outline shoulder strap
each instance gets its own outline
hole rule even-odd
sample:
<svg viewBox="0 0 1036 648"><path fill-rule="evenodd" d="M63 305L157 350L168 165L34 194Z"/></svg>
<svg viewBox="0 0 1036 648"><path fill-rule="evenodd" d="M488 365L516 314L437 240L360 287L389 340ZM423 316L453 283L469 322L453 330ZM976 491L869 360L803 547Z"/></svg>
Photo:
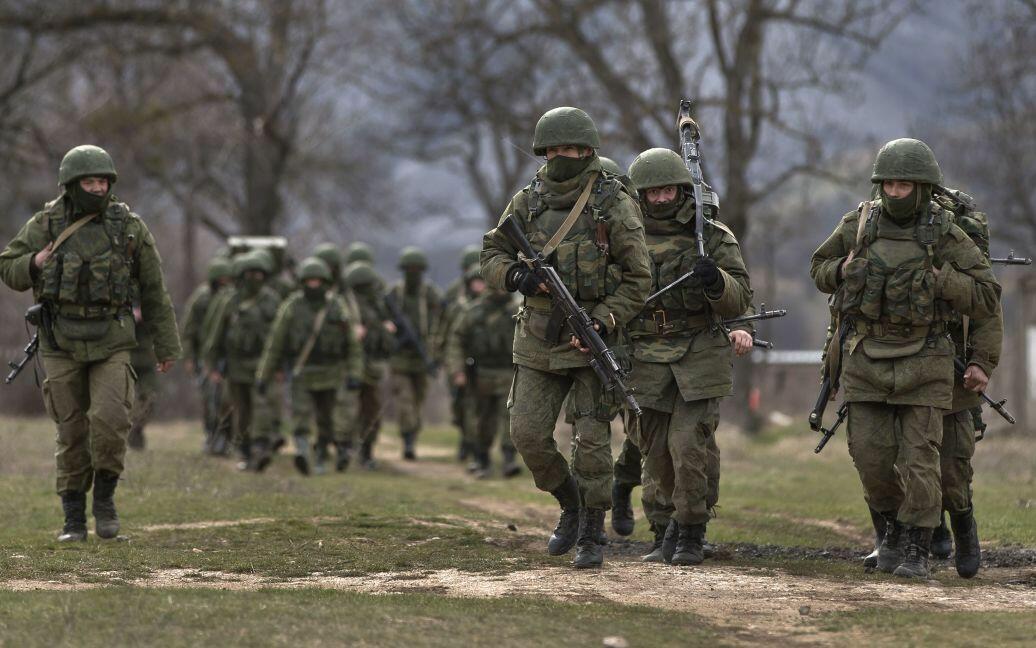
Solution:
<svg viewBox="0 0 1036 648"><path fill-rule="evenodd" d="M329 305L327 303L317 314L314 320L313 328L300 353L292 370L292 377L299 377L314 347L325 321L328 311Z"/></svg>
<svg viewBox="0 0 1036 648"><path fill-rule="evenodd" d="M559 228L548 241L541 252L544 258L548 257L554 251L571 229L582 212L588 200L597 179L598 172L591 173L583 190L580 194L568 215Z"/></svg>
<svg viewBox="0 0 1036 648"><path fill-rule="evenodd" d="M93 214L88 216L81 218L65 228L57 237L53 242L52 253L57 251L58 248L80 229L95 218L98 214Z"/></svg>
<svg viewBox="0 0 1036 648"><path fill-rule="evenodd" d="M870 201L864 201L859 204L858 211L858 227L855 241L854 256L858 255L863 246L866 227L870 220L873 212L874 202Z"/></svg>

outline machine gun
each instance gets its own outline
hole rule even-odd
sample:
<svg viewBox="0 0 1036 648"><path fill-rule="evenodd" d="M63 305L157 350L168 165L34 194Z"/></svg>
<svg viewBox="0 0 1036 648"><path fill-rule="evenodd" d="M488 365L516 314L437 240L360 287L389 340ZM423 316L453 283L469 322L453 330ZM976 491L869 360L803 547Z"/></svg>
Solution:
<svg viewBox="0 0 1036 648"><path fill-rule="evenodd" d="M25 320L36 329L23 351L23 356L19 362L10 361L8 365L11 369L4 381L6 385L13 382L26 366L37 354L39 347L39 334L41 327L46 331L50 330L49 314L42 303L36 303L25 312Z"/></svg>
<svg viewBox="0 0 1036 648"><path fill-rule="evenodd" d="M700 150L700 128L691 116L692 102L684 98L680 103L678 111L677 122L680 144L681 156L691 176L693 196L695 204L695 233L698 255L702 257L706 256L704 245L703 179Z"/></svg>
<svg viewBox="0 0 1036 648"><path fill-rule="evenodd" d="M390 291L385 297L385 302L397 329L397 338L401 346L410 346L418 353L427 372L430 376L434 376L438 369L438 363L433 360L416 329L410 319L405 313L398 302L394 293Z"/></svg>
<svg viewBox="0 0 1036 648"><path fill-rule="evenodd" d="M1032 265L1032 259L1028 257L1016 257L1014 250L1010 250L1008 255L1005 257L991 257L989 261L993 264L1006 265Z"/></svg>
<svg viewBox="0 0 1036 648"><path fill-rule="evenodd" d="M998 401L993 399L984 392L977 392L983 401L988 405L1010 424L1016 424L1016 418L1003 406L1007 403L1005 398ZM966 370L966 366L960 358L954 356L954 364L957 372L963 376Z"/></svg>
<svg viewBox="0 0 1036 648"><path fill-rule="evenodd" d="M768 311L765 308L765 303L761 304L760 312L752 315L745 315L728 319L722 321L721 324L728 333L731 327L751 322L783 317L787 315L787 309L780 309ZM753 346L766 349L773 349L773 343L765 340L757 339L753 335Z"/></svg>
<svg viewBox="0 0 1036 648"><path fill-rule="evenodd" d="M561 311L573 333L590 353L589 364L600 380L605 390L620 392L630 410L637 416L641 416L641 409L634 397L631 389L624 384L628 374L618 364L613 351L609 349L595 328L592 320L586 310L578 304L553 267L547 263L542 254L533 248L520 227L511 215L501 222L498 229L524 256L523 260L542 283L546 284L553 305Z"/></svg>

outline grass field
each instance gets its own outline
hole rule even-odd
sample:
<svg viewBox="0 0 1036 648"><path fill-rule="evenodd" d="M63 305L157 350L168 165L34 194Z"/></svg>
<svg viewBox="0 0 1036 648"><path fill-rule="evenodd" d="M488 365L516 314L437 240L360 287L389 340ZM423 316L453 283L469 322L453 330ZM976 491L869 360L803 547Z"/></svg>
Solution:
<svg viewBox="0 0 1036 648"><path fill-rule="evenodd" d="M568 568L571 557L548 557L543 546L557 514L553 499L535 489L527 472L513 480L473 480L453 458L456 434L449 428L431 428L422 436L417 464L401 463L392 429L383 432L380 469L306 478L295 473L286 454L265 475L239 474L230 462L200 456L200 432L187 422L151 426L148 451L132 454L117 495L124 538L62 547L52 540L60 525L59 499L53 494L52 426L44 420L5 419L0 450L0 646L67 645L296 645L519 646L533 645L622 646L744 645L752 643L910 645L996 645L1032 643L1036 612L1036 442L993 436L979 444L975 500L988 561L978 578L964 582L949 564L940 564L929 583L907 583L861 570L859 557L872 539L859 484L841 438L816 457L813 438L793 428L772 428L753 440L722 428L723 472L719 516L709 527L709 538L720 544L717 558L694 570L642 564L637 557L648 548L649 530L641 518L633 538L612 541L604 570L587 573Z"/></svg>

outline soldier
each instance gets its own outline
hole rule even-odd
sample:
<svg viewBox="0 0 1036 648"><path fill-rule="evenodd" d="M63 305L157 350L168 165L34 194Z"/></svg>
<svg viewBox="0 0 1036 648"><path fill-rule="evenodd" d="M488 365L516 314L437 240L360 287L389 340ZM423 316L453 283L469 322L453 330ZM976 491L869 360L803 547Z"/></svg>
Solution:
<svg viewBox="0 0 1036 648"><path fill-rule="evenodd" d="M346 255L344 262L347 266L359 261L364 262L373 266L374 262L373 252L368 244L358 241L350 244L346 251Z"/></svg>
<svg viewBox="0 0 1036 648"><path fill-rule="evenodd" d="M930 148L918 139L898 139L885 144L877 155L872 174L875 199L846 214L832 235L815 251L810 272L819 290L835 295L834 306L844 320L846 335L835 335L827 358L841 365L841 381L849 407L847 433L850 452L859 473L869 506L885 519L886 531L879 550L877 568L903 577L926 578L932 529L938 525L942 503L939 448L943 440L943 417L952 405L954 378L954 344L947 331L959 314L980 320L998 315L1000 288L983 253L938 202L932 200L933 188L942 182L942 173ZM964 380L976 381L973 364Z"/></svg>
<svg viewBox="0 0 1036 648"><path fill-rule="evenodd" d="M33 216L0 254L0 277L12 290L30 290L48 313L39 339L45 374L43 392L46 409L57 425L57 491L61 498L65 521L59 542L86 540L86 494L94 485L93 510L98 537L115 538L120 528L113 495L123 469L133 392L130 351L137 346L136 324L131 312L133 298L140 300L143 324L153 332L158 372L167 373L181 353L174 312L165 285L155 240L143 221L110 192L118 177L111 156L96 146L84 145L67 152L58 170L62 194Z"/></svg>
<svg viewBox="0 0 1036 648"><path fill-rule="evenodd" d="M562 556L578 542L579 550L573 564L581 569L603 564L603 547L596 541L603 532L604 516L611 503L611 458L609 422L615 411L615 395L605 392L575 338L570 338L537 276L518 258L517 251L497 228L485 234L481 262L482 275L490 287L520 292L526 297L519 313L513 349L515 371L509 403L512 440L533 475L538 488L551 493L559 502L562 515L548 543L548 553ZM616 345L621 327L642 307L650 286L651 277L642 221L633 198L616 177L603 171L596 151L601 145L596 127L585 111L567 106L550 110L537 122L533 140L534 151L548 160L530 184L515 195L502 216L514 216L534 247L544 252L579 303L586 308L608 345ZM572 468L558 450L553 435L558 414L570 392L575 410L575 435Z"/></svg>
<svg viewBox="0 0 1036 648"><path fill-rule="evenodd" d="M264 395L256 394L255 373L263 345L281 300L280 295L267 284L269 265L263 256L254 251L236 256L232 264L236 285L226 298L220 301L208 324L208 335L204 349L210 380L218 386L226 380L233 420L234 438L241 456L240 469L264 470L271 460L271 422Z"/></svg>
<svg viewBox="0 0 1036 648"><path fill-rule="evenodd" d="M389 292L387 299L393 300L416 333L417 340L398 338L399 346L390 360L393 393L396 397L400 431L404 446L403 459L411 461L416 460L415 443L421 428L421 411L427 392L429 373L428 363L419 350L419 345L423 347L425 356L430 357L431 342L436 339L436 328L441 316L442 299L437 289L422 278L427 268L427 257L418 247L410 246L402 250L399 261L399 267L404 276L403 281L395 285ZM406 328L396 323L400 333Z"/></svg>
<svg viewBox="0 0 1036 648"><path fill-rule="evenodd" d="M476 296L468 289L471 284L467 277L472 266L478 264L481 248L475 244L464 248L461 258L461 275L447 289L444 296L443 315L438 327L437 357L441 362L445 357L452 334L452 330L463 309ZM469 400L465 395L466 387L459 385L448 376L448 386L450 391L452 419L454 424L460 432L460 440L458 446L458 461L464 461L471 453L470 441L475 432L466 428L469 417L465 414L465 407Z"/></svg>
<svg viewBox="0 0 1036 648"><path fill-rule="evenodd" d="M360 444L360 461L362 466L373 470L376 466L373 454L373 447L377 440L383 411L381 384L385 374L386 362L395 348L394 338L396 329L384 301L384 296L379 287L384 284L371 265L364 261L355 261L346 266L345 282L349 289L346 298L356 300L351 310L359 313L360 332L357 336L364 350L364 366L359 394L359 413L357 419L357 439Z"/></svg>
<svg viewBox="0 0 1036 648"><path fill-rule="evenodd" d="M473 459L471 472L480 478L489 477L491 464L490 455L495 439L500 438L503 461L502 473L506 477L516 476L521 470L516 461L516 452L510 438L506 400L514 372L511 356L515 325L514 321L517 305L511 294L504 290L486 287L476 264L466 272L465 291L474 298L463 306L452 326L446 354L446 364L453 384L465 390L466 405L463 412L471 419L465 422L464 429L468 436L465 440Z"/></svg>
<svg viewBox="0 0 1036 648"><path fill-rule="evenodd" d="M143 324L143 317L139 303L133 305L132 311L137 327L137 335L138 343L131 353L130 363L136 377L135 384L135 399L131 414L131 427L127 439L127 446L132 449L143 450L146 444L144 429L150 419L158 395L157 358L155 354L153 335Z"/></svg>
<svg viewBox="0 0 1036 648"><path fill-rule="evenodd" d="M187 301L183 327L182 338L184 345L187 371L195 377L201 393L205 439L203 446L204 452L211 452L218 432L221 386L211 383L203 370L202 350L204 343L203 322L208 308L219 291L232 283L231 262L223 256L216 256L208 263L206 280L194 290Z"/></svg>
<svg viewBox="0 0 1036 648"><path fill-rule="evenodd" d="M302 287L283 302L266 340L256 376L260 392L264 391L271 378L284 379L283 367L289 365L292 427L296 451L295 466L304 475L310 475L310 419L315 417L319 436L333 437L333 419L336 396L342 384L359 387L363 360L362 351L356 341L347 308L338 294L330 289L333 278L327 265L317 257L309 257L302 262L299 275Z"/></svg>
<svg viewBox="0 0 1036 648"><path fill-rule="evenodd" d="M678 565L696 565L704 561L704 534L710 517L709 457L719 419L719 400L732 393L731 349L740 356L752 349L752 335L742 329L727 333L719 324L720 319L739 316L750 308L752 292L738 242L728 228L716 220L717 208L711 192L706 192L701 206L705 222L705 256L699 256L695 242L696 208L692 189L692 178L679 154L659 147L642 152L630 166L630 179L638 193L654 272L653 290L663 287L692 269L694 276L648 305L628 325L634 352L632 383L644 413L634 434L644 459L644 499L656 540L655 550L644 559L653 562L662 552L662 537L668 537L674 552L663 557Z"/></svg>

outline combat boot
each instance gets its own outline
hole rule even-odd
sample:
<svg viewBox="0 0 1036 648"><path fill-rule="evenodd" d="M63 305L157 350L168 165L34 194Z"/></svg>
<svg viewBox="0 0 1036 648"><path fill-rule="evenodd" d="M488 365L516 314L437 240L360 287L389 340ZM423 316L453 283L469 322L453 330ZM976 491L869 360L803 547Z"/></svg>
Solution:
<svg viewBox="0 0 1036 648"><path fill-rule="evenodd" d="M310 475L310 445L308 439L302 435L294 435L294 442L296 453L294 460L294 465L299 472L304 475Z"/></svg>
<svg viewBox="0 0 1036 648"><path fill-rule="evenodd" d="M869 508L872 524L875 534L875 543L872 552L864 558L864 565L865 569L872 569L877 568L879 548L885 535L886 525L885 519L882 514L876 511L872 508Z"/></svg>
<svg viewBox="0 0 1036 648"><path fill-rule="evenodd" d="M652 522L651 527L654 537L651 552L641 557L642 562L664 563L662 547L664 538L668 524L659 524Z"/></svg>
<svg viewBox="0 0 1036 648"><path fill-rule="evenodd" d="M679 526L675 519L671 519L667 527L663 538L662 549L662 555L665 563L671 563L675 552L678 538Z"/></svg>
<svg viewBox="0 0 1036 648"><path fill-rule="evenodd" d="M473 449L472 452L476 468L473 474L477 479L485 479L491 476L491 463L489 451L481 449Z"/></svg>
<svg viewBox="0 0 1036 648"><path fill-rule="evenodd" d="M369 441L365 441L361 444L360 453L360 465L367 470L374 470L377 466L376 461L373 456L373 452L372 443Z"/></svg>
<svg viewBox="0 0 1036 648"><path fill-rule="evenodd" d="M350 464L352 449L352 444L348 442L336 442L336 459L335 468L336 472L345 472Z"/></svg>
<svg viewBox="0 0 1036 648"><path fill-rule="evenodd" d="M402 434L403 444L403 459L407 461L416 461L415 440L415 436L413 432L406 432Z"/></svg>
<svg viewBox="0 0 1036 648"><path fill-rule="evenodd" d="M312 468L315 475L324 475L327 471L327 464L330 458L329 445L329 441L325 438L319 437L313 446L313 464Z"/></svg>
<svg viewBox="0 0 1036 648"><path fill-rule="evenodd" d="M950 519L952 524L955 547L954 561L957 572L963 578L971 578L976 575L980 568L981 554L977 529L977 523L973 515L973 506L965 512L958 514L951 514Z"/></svg>
<svg viewBox="0 0 1036 648"><path fill-rule="evenodd" d="M516 457L516 452L514 449L506 448L501 451L503 456L502 473L505 478L511 478L516 476L521 473L521 468Z"/></svg>
<svg viewBox="0 0 1036 648"><path fill-rule="evenodd" d="M472 455L472 445L469 441L461 440L458 447L457 459L459 463L462 463Z"/></svg>
<svg viewBox="0 0 1036 648"><path fill-rule="evenodd" d="M949 527L947 525L946 514L944 510L941 514L940 524L933 532L931 546L931 553L933 558L944 560L949 558L953 549L953 544Z"/></svg>
<svg viewBox="0 0 1036 648"><path fill-rule="evenodd" d="M144 450L146 445L146 444L143 432L143 426L139 424L133 424L127 437L127 447L134 450Z"/></svg>
<svg viewBox="0 0 1036 648"><path fill-rule="evenodd" d="M120 528L119 521L114 502L114 493L119 479L118 475L104 470L95 472L92 510L95 521L95 530L98 537L106 539L116 538Z"/></svg>
<svg viewBox="0 0 1036 648"><path fill-rule="evenodd" d="M255 441L252 445L248 469L255 472L263 472L269 465L272 459L270 449L270 443L268 439L260 438Z"/></svg>
<svg viewBox="0 0 1036 648"><path fill-rule="evenodd" d="M601 543L600 538L604 533L604 526L605 510L598 508L586 508L582 531L579 535L577 554L573 561L573 566L580 569L587 568L599 567L603 564L604 544Z"/></svg>
<svg viewBox="0 0 1036 648"><path fill-rule="evenodd" d="M79 491L64 491L60 494L64 516L64 528L57 538L57 542L78 542L85 541L88 533L86 515L86 493Z"/></svg>
<svg viewBox="0 0 1036 648"><path fill-rule="evenodd" d="M715 553L715 545L709 542L705 536L707 529L707 525L703 525L703 531L702 544L703 554L704 558L709 559L713 558Z"/></svg>
<svg viewBox="0 0 1036 648"><path fill-rule="evenodd" d="M557 525L548 542L548 553L555 556L567 553L575 544L579 535L581 503L578 486L575 478L569 475L564 483L551 493L559 502L561 509L561 514Z"/></svg>
<svg viewBox="0 0 1036 648"><path fill-rule="evenodd" d="M932 528L922 527L905 527L906 545L903 554L903 560L893 573L897 576L911 578L925 579L929 578L929 555L931 548Z"/></svg>
<svg viewBox="0 0 1036 648"><path fill-rule="evenodd" d="M886 524L886 531L878 550L877 567L880 571L887 573L893 573L904 560L904 527L896 518L894 512L881 514Z"/></svg>
<svg viewBox="0 0 1036 648"><path fill-rule="evenodd" d="M704 559L703 543L705 531L704 524L690 525L678 524L676 547L670 562L675 565L697 565L702 563Z"/></svg>
<svg viewBox="0 0 1036 648"><path fill-rule="evenodd" d="M635 524L635 516L631 501L632 485L613 482L612 495L611 526L616 533L621 536L628 536L633 533Z"/></svg>

